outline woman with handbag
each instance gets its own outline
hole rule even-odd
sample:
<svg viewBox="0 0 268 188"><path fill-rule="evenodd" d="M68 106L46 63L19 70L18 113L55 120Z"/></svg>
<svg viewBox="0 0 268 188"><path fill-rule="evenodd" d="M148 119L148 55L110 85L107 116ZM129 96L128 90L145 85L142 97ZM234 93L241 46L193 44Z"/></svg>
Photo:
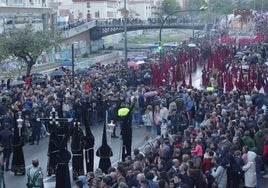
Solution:
<svg viewBox="0 0 268 188"><path fill-rule="evenodd" d="M227 171L226 167L227 163L223 161L221 161L218 166L212 169L211 174L214 178L214 182L212 184L212 188L226 188L227 184Z"/></svg>
<svg viewBox="0 0 268 188"><path fill-rule="evenodd" d="M152 105L148 105L147 107L144 115L147 117L143 119L145 120L144 124L146 128L146 132L151 133L154 122L153 124L153 110Z"/></svg>

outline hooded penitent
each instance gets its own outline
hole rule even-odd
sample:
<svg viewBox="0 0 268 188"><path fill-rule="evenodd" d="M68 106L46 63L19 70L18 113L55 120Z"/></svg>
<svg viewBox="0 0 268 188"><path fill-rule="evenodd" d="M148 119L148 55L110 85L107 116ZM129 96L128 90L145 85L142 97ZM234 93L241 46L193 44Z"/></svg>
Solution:
<svg viewBox="0 0 268 188"><path fill-rule="evenodd" d="M104 121L103 131L102 144L100 148L96 151L96 155L99 157L100 157L99 165L99 169L100 167L104 173L107 173L109 167L111 167L111 162L110 157L114 155L113 154L112 150L108 144L107 145L106 129L106 125Z"/></svg>
<svg viewBox="0 0 268 188"><path fill-rule="evenodd" d="M86 171L89 172L94 170L94 152L95 138L91 131L90 127L91 123L92 125L91 120L88 120L88 116L87 115L86 110L82 110L81 115L82 113L81 120L82 118L82 123L85 127L86 135L86 137L84 137L85 158L86 162Z"/></svg>

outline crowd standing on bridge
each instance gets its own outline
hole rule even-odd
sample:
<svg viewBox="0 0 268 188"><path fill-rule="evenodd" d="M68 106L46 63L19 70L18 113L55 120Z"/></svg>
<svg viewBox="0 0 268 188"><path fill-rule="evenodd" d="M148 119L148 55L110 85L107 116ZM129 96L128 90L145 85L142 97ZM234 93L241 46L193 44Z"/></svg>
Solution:
<svg viewBox="0 0 268 188"><path fill-rule="evenodd" d="M77 74L73 88L71 86L71 71L64 67L58 68L65 72L67 76L57 75L52 76L45 82L33 84L28 76L26 84L12 85L10 80L1 82L1 93L2 97L0 106L1 124L0 141L4 147L3 154L6 172L10 169L9 158L12 151L11 171L25 175L25 164L24 159L19 161L23 155L23 146L25 141L38 144L41 131L47 128L50 133L48 153L49 160L48 169L48 175L56 174L56 187L61 188L63 181L65 188L71 187L68 166L69 161L73 156L73 179L78 181L75 186L92 187L208 187L233 188L243 184L247 187L257 187L263 171L264 178L268 178L268 151L267 86L266 47L261 43L262 35L258 35L253 39L259 42L253 45L251 40L241 40L239 47L235 46L231 37L223 36L220 41L226 40L225 45L214 40L214 44L198 41L195 46L184 43L176 49L165 50L164 61L160 66L153 58L140 66L130 67L123 62L116 62L112 64L103 65L99 63ZM75 158L84 159L83 150L91 151L93 140L87 140L92 134L89 128L85 137L78 127L79 122L88 127L97 126L98 122L107 120L105 111L116 124L124 121L117 115L118 110L129 106L131 115L126 121L134 127L147 126L144 137L147 142L143 152L135 148L133 157L129 152L116 167L106 168L108 164L103 164L97 169L92 169L92 164L88 164L85 177L84 167ZM192 86L192 75L199 67L203 67L202 76L203 90L197 89ZM72 136L72 157L66 146ZM21 111L24 120L22 128L17 120ZM104 158L104 153L110 158L111 152L103 152L98 150L98 156ZM91 159L95 155L89 152L87 158ZM242 51L242 56L236 56L238 51ZM57 115L63 119L54 121ZM148 59L154 55L147 53ZM120 130L125 128L123 123Z"/></svg>

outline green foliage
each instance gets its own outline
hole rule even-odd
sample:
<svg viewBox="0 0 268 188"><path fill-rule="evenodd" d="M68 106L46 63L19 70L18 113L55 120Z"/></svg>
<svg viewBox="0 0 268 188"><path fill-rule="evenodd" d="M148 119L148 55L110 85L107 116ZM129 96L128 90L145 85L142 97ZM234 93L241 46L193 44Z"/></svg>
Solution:
<svg viewBox="0 0 268 188"><path fill-rule="evenodd" d="M264 0L251 0L253 1L249 2L249 7L251 7L254 11L254 7L256 11L261 12L267 12L268 10L268 1Z"/></svg>
<svg viewBox="0 0 268 188"><path fill-rule="evenodd" d="M149 32L151 34L146 33L143 35L138 36L128 37L128 43L131 44L148 44L157 43L155 42L159 41L159 30L151 30L153 31ZM163 30L162 37L162 43L176 42L180 42L183 38L187 37L192 34L192 30L173 30L170 34L169 32L165 32L165 30Z"/></svg>
<svg viewBox="0 0 268 188"><path fill-rule="evenodd" d="M209 10L212 14L213 15L221 15L232 14L233 12L237 7L237 5L231 2L233 1L229 0L224 0L226 1L218 0L212 0L214 1L210 1L210 6L209 4L210 9Z"/></svg>
<svg viewBox="0 0 268 188"><path fill-rule="evenodd" d="M163 0L161 9L162 11L161 16L166 15L168 15L174 12L174 11L181 10L181 8L179 4L176 0Z"/></svg>
<svg viewBox="0 0 268 188"><path fill-rule="evenodd" d="M195 9L200 9L200 7L201 7L205 6L203 5L206 4L204 0L191 0L189 1L189 5L188 9L197 10Z"/></svg>
<svg viewBox="0 0 268 188"><path fill-rule="evenodd" d="M82 56L82 58L88 58L89 56L89 54L88 53L84 53Z"/></svg>
<svg viewBox="0 0 268 188"><path fill-rule="evenodd" d="M32 26L28 25L21 29L16 28L8 30L6 34L0 37L0 60L6 59L11 56L16 57L20 60L26 63L27 69L26 75L30 75L32 67L36 62L39 56L44 52L49 50L55 46L59 44L60 38L55 31L35 31Z"/></svg>

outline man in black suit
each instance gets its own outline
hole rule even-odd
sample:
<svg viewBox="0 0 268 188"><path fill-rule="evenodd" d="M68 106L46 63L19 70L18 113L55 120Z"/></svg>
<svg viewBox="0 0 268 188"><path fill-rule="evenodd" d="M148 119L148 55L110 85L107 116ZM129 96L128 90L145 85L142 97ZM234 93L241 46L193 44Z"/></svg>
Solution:
<svg viewBox="0 0 268 188"><path fill-rule="evenodd" d="M4 126L4 129L0 131L0 142L4 149L3 152L3 159L5 163L5 170L8 171L9 171L10 157L12 152L12 148L10 142L11 144L11 139L12 133L10 129L11 125L10 126L7 122Z"/></svg>

